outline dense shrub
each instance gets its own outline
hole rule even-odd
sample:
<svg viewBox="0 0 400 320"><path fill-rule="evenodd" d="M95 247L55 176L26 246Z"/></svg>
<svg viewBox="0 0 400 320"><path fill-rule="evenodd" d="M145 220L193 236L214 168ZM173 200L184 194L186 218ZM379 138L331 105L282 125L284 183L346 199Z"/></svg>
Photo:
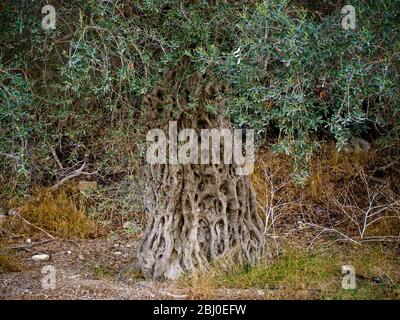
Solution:
<svg viewBox="0 0 400 320"><path fill-rule="evenodd" d="M307 177L307 160L323 139L336 139L339 149L353 136L380 138L387 146L399 137L399 23L400 1L354 1L357 15L357 29L347 31L340 28L342 5L332 1L318 1L306 8L304 1L273 0L260 2L252 1L170 1L153 0L133 1L58 1L53 3L57 13L57 29L48 31L41 29L41 11L44 1L8 1L1 9L0 98L0 169L4 177L19 187L27 187L35 181L46 184L62 172L54 157L58 157L63 167L67 168L84 160L102 176L109 173L133 170L140 152L143 125L141 99L166 73L185 62L187 66L179 76L183 79L194 73L204 74L228 85L228 89L223 95L226 107L223 111L210 104L210 111L226 113L236 126L256 128L261 142L268 136L275 137L274 150L293 156L295 178L302 183Z"/></svg>
<svg viewBox="0 0 400 320"><path fill-rule="evenodd" d="M340 6L333 14L322 19L318 16L312 16L306 11L300 10L292 11L286 1L269 1L257 6L254 11L244 13L237 24L234 52L216 55L204 54L206 62L213 61L233 90L229 112L236 123L244 123L263 131L272 127L279 131L279 138L275 150L294 156L296 178L303 179L307 173L307 163L303 160L309 157L318 145L319 140L323 137L331 136L337 140L339 148L343 147L352 136L362 136L367 139L376 132L380 136L388 135L397 139L399 131L399 34L398 14L400 1L364 1L356 6L357 18L357 31L340 29Z"/></svg>

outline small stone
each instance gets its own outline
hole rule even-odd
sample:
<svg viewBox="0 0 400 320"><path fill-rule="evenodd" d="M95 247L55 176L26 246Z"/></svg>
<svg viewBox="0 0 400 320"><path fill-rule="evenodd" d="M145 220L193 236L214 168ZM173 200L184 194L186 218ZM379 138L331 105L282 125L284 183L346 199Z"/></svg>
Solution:
<svg viewBox="0 0 400 320"><path fill-rule="evenodd" d="M354 137L350 139L350 141L345 144L341 149L343 151L347 153L351 153L356 151L365 152L369 150L370 148L370 143L363 139Z"/></svg>
<svg viewBox="0 0 400 320"><path fill-rule="evenodd" d="M137 286L141 288L149 288L151 287L151 283L148 281L140 281L136 283Z"/></svg>
<svg viewBox="0 0 400 320"><path fill-rule="evenodd" d="M27 240L26 238L26 242L29 244L33 242L32 241L29 237Z"/></svg>
<svg viewBox="0 0 400 320"><path fill-rule="evenodd" d="M67 253L69 256L72 252L73 251L67 251Z"/></svg>
<svg viewBox="0 0 400 320"><path fill-rule="evenodd" d="M34 255L32 258L32 260L37 261L45 261L49 260L49 255L45 254L37 254L39 255Z"/></svg>
<svg viewBox="0 0 400 320"><path fill-rule="evenodd" d="M113 255L121 255L123 253L118 251L113 253L115 254Z"/></svg>
<svg viewBox="0 0 400 320"><path fill-rule="evenodd" d="M374 276L372 279L372 281L379 284L384 282L384 279L382 277L378 276Z"/></svg>
<svg viewBox="0 0 400 320"><path fill-rule="evenodd" d="M78 258L83 261L84 260L84 256L82 255L78 255Z"/></svg>
<svg viewBox="0 0 400 320"><path fill-rule="evenodd" d="M16 216L17 214L17 212L16 211L11 209L11 210L8 211L8 216Z"/></svg>
<svg viewBox="0 0 400 320"><path fill-rule="evenodd" d="M124 223L123 226L124 229L132 229L134 227L134 223L132 221L128 221Z"/></svg>
<svg viewBox="0 0 400 320"><path fill-rule="evenodd" d="M78 189L82 192L94 191L97 190L97 182L95 181L80 181L78 184Z"/></svg>

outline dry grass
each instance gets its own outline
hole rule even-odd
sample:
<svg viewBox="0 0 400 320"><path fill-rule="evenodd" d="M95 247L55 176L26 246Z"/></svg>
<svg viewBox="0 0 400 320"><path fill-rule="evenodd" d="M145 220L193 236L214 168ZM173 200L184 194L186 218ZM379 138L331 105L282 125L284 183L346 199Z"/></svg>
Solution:
<svg viewBox="0 0 400 320"><path fill-rule="evenodd" d="M85 202L76 189L71 186L66 186L55 191L49 191L48 189L40 188L34 190L33 195L23 202L20 200L16 203L10 202L10 207L14 208L15 216L7 222L7 227L10 232L14 234L27 234L40 233L59 238L91 238L96 236L98 227L94 221L87 216Z"/></svg>
<svg viewBox="0 0 400 320"><path fill-rule="evenodd" d="M5 250L0 246L0 273L9 272L18 272L22 271L22 269L21 265L17 259L13 257L10 253Z"/></svg>
<svg viewBox="0 0 400 320"><path fill-rule="evenodd" d="M333 143L327 143L311 161L309 165L311 174L308 184L304 187L296 186L291 180L291 159L283 155L276 155L267 150L263 150L259 156L252 179L257 194L259 214L267 221L265 233L271 236L284 236L306 230L313 230L318 236L327 235L334 241L349 241L362 242L377 241L398 242L400 234L400 192L398 183L400 176L398 171L393 170L393 165L399 158L390 163L391 157L385 153L372 150L362 152L358 149L350 153L338 152Z"/></svg>
<svg viewBox="0 0 400 320"><path fill-rule="evenodd" d="M193 298L217 298L220 290L232 288L244 290L264 290L264 299L383 299L387 298L400 299L400 278L398 246L400 231L400 204L399 173L394 168L399 159L397 152L392 150L378 151L370 150L362 152L357 148L351 152L338 152L333 143L326 143L309 164L311 176L307 185L303 187L294 184L291 179L292 167L291 159L283 155L278 155L264 149L258 157L252 179L257 195L258 212L266 222L265 235L267 244L266 255L261 263L253 267L237 266L228 270L217 263L207 275L196 274L183 280L184 284L191 288ZM357 288L353 290L344 290L341 286L342 275L341 270L342 265L354 265L357 276Z"/></svg>

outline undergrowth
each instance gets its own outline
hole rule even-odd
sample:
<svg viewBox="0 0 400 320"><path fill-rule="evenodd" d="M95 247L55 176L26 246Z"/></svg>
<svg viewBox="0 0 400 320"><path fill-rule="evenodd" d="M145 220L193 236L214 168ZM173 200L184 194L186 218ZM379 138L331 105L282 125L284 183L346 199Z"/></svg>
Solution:
<svg viewBox="0 0 400 320"><path fill-rule="evenodd" d="M83 161L102 178L115 173L131 173L136 170L142 156L145 122L142 99L172 71L182 70L176 78L178 82L195 75L224 83L227 89L222 97L225 107L210 104L208 108L213 112L226 115L236 127L255 129L261 142L266 137L275 137L274 150L292 158L291 174L294 179L303 184L307 181L309 161L325 138L335 140L339 149L353 137L384 138L386 146L399 139L399 26L398 22L399 2L390 0L356 2L357 30L344 30L340 27L342 3L323 0L313 2L281 0L261 1L167 1L157 0L135 1L56 1L54 5L58 18L56 30L44 31L41 26L41 7L47 3L40 0L24 1L9 1L0 11L0 149L0 169L11 190L28 192L33 184L49 185L62 178L66 170ZM196 96L191 95L190 108L197 106ZM186 109L188 105L175 105L177 109Z"/></svg>
<svg viewBox="0 0 400 320"><path fill-rule="evenodd" d="M400 178L396 165L400 159L397 146L387 149L372 144L367 150L338 151L333 143L325 143L309 164L310 179L304 187L295 184L290 176L291 160L288 156L276 154L267 148L261 149L255 164L255 170L252 179L257 195L258 211L266 223L266 232L269 236L284 237L291 235L301 235L305 238L309 235L310 241L316 241L315 237L326 236L325 240L333 242L343 241L358 242L379 242L383 241L397 243L399 239L400 229L400 192L398 182Z"/></svg>
<svg viewBox="0 0 400 320"><path fill-rule="evenodd" d="M48 189L40 188L36 189L30 197L12 205L15 214L9 219L7 227L16 234L23 234L28 235L40 233L44 236L49 235L60 238L91 238L96 236L98 228L94 220L89 217L86 211L86 205L84 200L80 196L77 190L70 186L54 191L49 191Z"/></svg>
<svg viewBox="0 0 400 320"><path fill-rule="evenodd" d="M22 271L22 267L20 263L9 251L5 249L0 245L0 273L9 272L17 272Z"/></svg>
<svg viewBox="0 0 400 320"><path fill-rule="evenodd" d="M262 298L281 299L371 299L400 298L400 273L397 266L400 261L399 255L395 251L387 250L380 246L354 246L350 245L313 248L308 249L302 246L297 245L283 248L278 256L266 258L253 267L236 266L230 269L222 268L218 264L204 276L197 274L189 276L182 280L183 285L190 287L193 298L211 299L216 298L222 293L217 290L232 289L249 289L256 295L258 290L262 290L266 293ZM342 289L342 265L353 265L356 273L356 289Z"/></svg>

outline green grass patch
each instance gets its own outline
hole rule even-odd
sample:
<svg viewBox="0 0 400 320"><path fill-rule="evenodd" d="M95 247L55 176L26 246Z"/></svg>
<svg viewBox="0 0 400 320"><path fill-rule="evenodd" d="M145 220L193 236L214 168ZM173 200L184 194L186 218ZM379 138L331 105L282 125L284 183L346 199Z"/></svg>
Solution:
<svg viewBox="0 0 400 320"><path fill-rule="evenodd" d="M315 287L330 280L333 276L340 277L341 268L340 253L336 250L309 252L299 250L294 248L290 248L283 251L281 255L269 263L262 262L253 267L237 267L232 272L218 275L215 279L219 285L234 288L240 288L244 289L248 288L271 289L279 288L304 289L307 287Z"/></svg>
<svg viewBox="0 0 400 320"><path fill-rule="evenodd" d="M273 259L265 259L253 267L245 266L237 266L229 270L214 265L213 271L205 276L191 276L183 280L186 286L191 286L199 297L206 297L217 289L229 288L244 289L263 289L267 298L288 299L400 299L400 284L399 255L393 250L379 246L362 246L342 245L315 249L307 249L292 247L282 249L281 254ZM343 277L342 270L343 265L353 265L356 273L356 289L342 289L342 281ZM204 279L212 274L211 279Z"/></svg>

